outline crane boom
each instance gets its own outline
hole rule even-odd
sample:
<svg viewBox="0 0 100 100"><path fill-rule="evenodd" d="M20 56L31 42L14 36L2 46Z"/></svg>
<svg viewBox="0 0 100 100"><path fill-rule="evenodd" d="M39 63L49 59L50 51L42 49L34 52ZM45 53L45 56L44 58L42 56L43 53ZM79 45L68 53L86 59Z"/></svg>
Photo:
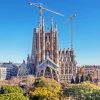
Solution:
<svg viewBox="0 0 100 100"><path fill-rule="evenodd" d="M31 5L29 6L34 6L40 9L40 16L42 16L43 9L44 10L45 10L49 12L53 13L60 16L65 16L63 14L53 11L42 6L41 3L30 3L32 2L28 3ZM38 6L38 4L39 4L39 5Z"/></svg>
<svg viewBox="0 0 100 100"><path fill-rule="evenodd" d="M63 16L65 16L63 14L50 10L46 8L42 8L45 10L58 15Z"/></svg>
<svg viewBox="0 0 100 100"><path fill-rule="evenodd" d="M39 8L41 7L36 4L38 3L30 3L29 2L30 6L34 6L38 8Z"/></svg>

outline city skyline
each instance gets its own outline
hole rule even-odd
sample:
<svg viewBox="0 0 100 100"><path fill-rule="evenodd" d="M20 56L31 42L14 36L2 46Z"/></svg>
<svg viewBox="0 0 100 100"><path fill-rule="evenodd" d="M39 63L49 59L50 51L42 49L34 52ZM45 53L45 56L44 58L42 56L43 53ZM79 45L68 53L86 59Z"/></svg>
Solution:
<svg viewBox="0 0 100 100"><path fill-rule="evenodd" d="M99 6L100 1L99 0L93 1L95 0L84 1L76 0L78 1L68 0L59 1L61 0L55 0L56 4L49 1L52 1L50 0L38 0L38 2L42 2L44 5L46 7L52 10L56 11L65 15L65 17L61 17L44 11L45 20L45 24L48 26L46 27L50 26L51 16L54 16L54 21L58 23L59 41L59 48L70 48L70 27L69 16L74 13L78 14L74 20L74 47L76 58L78 65L93 64L100 64L99 59L100 59L100 55L99 50L100 52L99 41L100 43L99 36L100 38L99 29L100 24L99 21L100 17ZM30 53L32 48L32 44L33 28L37 27L39 19L39 9L38 9L34 7L30 7L27 0L23 0L23 1L18 0L12 1L14 0L9 0L9 2L6 0L1 0L0 7L1 10L0 11L1 16L0 19L1 24L0 25L0 48L1 46L0 53L0 62L6 62L10 60L10 61L15 62L22 62L23 59L26 59L28 53ZM33 0L33 2L37 2L37 0Z"/></svg>

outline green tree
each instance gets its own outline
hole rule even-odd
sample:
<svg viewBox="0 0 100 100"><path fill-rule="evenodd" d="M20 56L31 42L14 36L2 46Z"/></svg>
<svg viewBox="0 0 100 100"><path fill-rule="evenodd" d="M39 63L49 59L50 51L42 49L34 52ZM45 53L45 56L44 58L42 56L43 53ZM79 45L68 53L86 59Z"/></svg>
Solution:
<svg viewBox="0 0 100 100"><path fill-rule="evenodd" d="M73 77L72 76L71 83L72 84L76 83L75 82Z"/></svg>
<svg viewBox="0 0 100 100"><path fill-rule="evenodd" d="M11 93L23 93L23 91L19 86L15 86L5 85L1 87L1 92L2 94Z"/></svg>
<svg viewBox="0 0 100 100"><path fill-rule="evenodd" d="M0 94L0 100L29 100L29 98L24 96L23 94L23 90L18 86L15 86L5 85L1 87Z"/></svg>
<svg viewBox="0 0 100 100"><path fill-rule="evenodd" d="M75 79L75 83L78 84L80 82L79 77L79 75L77 74Z"/></svg>
<svg viewBox="0 0 100 100"><path fill-rule="evenodd" d="M23 94L19 93L8 93L4 94L0 94L0 100L29 100L28 97L23 96Z"/></svg>
<svg viewBox="0 0 100 100"><path fill-rule="evenodd" d="M50 91L47 87L38 87L36 88L32 91L30 93L32 97L33 100L37 98L37 100L45 100L43 99L48 100L49 98L49 100L53 99L54 100L59 100L58 96L59 95L55 92Z"/></svg>
<svg viewBox="0 0 100 100"><path fill-rule="evenodd" d="M89 75L86 75L86 81L88 81L92 82L93 80L91 74L87 74Z"/></svg>
<svg viewBox="0 0 100 100"><path fill-rule="evenodd" d="M92 84L89 82L83 82L79 84L75 84L65 89L64 90L63 95L66 96L72 96L70 97L74 98L74 100L100 100L100 87L96 86L97 85Z"/></svg>
<svg viewBox="0 0 100 100"><path fill-rule="evenodd" d="M84 74L82 74L80 80L80 82L84 82L85 81L85 77Z"/></svg>
<svg viewBox="0 0 100 100"><path fill-rule="evenodd" d="M32 85L34 86L32 91L30 91L30 98L32 98L34 100L35 97L36 99L37 100L45 100L43 99L48 100L48 99L51 100L49 99L55 100L59 100L60 90L61 90L61 86L57 81L47 78L41 77L36 79L34 84Z"/></svg>

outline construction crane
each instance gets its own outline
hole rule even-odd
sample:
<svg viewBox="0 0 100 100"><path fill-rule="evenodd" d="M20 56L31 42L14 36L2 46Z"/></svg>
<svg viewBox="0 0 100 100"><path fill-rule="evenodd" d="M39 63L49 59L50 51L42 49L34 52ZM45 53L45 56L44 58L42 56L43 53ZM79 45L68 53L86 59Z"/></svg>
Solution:
<svg viewBox="0 0 100 100"><path fill-rule="evenodd" d="M42 3L35 3L29 2L30 7L31 6L34 6L40 9L40 16L44 15L43 14L43 10L45 10L49 12L53 13L60 16L65 16L63 14L53 11L44 7L43 7Z"/></svg>
<svg viewBox="0 0 100 100"><path fill-rule="evenodd" d="M74 14L70 16L70 37L71 37L70 41L71 45L71 49L73 50L73 20L75 16L76 18L76 14Z"/></svg>

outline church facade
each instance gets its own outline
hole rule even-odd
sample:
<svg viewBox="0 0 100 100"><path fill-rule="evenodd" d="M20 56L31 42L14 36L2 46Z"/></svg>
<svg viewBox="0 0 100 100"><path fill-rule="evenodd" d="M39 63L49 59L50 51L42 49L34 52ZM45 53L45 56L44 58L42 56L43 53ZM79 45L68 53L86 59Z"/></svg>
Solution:
<svg viewBox="0 0 100 100"><path fill-rule="evenodd" d="M34 28L33 33L32 51L31 55L28 55L27 60L27 65L30 71L30 73L35 74L37 78L38 77L43 76L49 78L54 79L58 81L65 82L70 82L72 77L74 77L75 76L77 72L77 68L74 54L74 50L71 48L72 49L67 49L59 50L58 43L58 30L57 23L55 26L54 23L53 18L51 18L51 26L49 32L47 32L45 31L44 16L43 18L41 15L39 24L37 28Z"/></svg>

